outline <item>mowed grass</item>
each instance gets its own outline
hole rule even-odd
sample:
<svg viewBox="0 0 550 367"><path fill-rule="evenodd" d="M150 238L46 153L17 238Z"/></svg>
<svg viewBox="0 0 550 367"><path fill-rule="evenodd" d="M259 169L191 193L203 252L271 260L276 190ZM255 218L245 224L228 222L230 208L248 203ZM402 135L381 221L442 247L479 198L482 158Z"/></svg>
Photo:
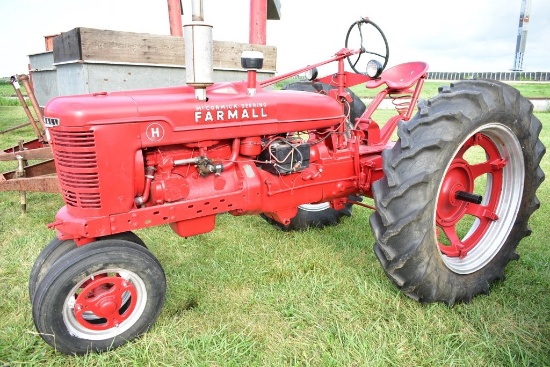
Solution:
<svg viewBox="0 0 550 367"><path fill-rule="evenodd" d="M547 223L550 216L550 190L546 181L537 192L542 206L531 218L532 235L522 241L518 249L521 257L506 268L506 281L493 284L490 296L478 296L470 304L458 304L451 308L441 304L422 305L401 294L386 277L372 251L374 241L368 222L371 210L355 206L352 218L346 218L336 227L302 232L284 233L273 228L257 216L236 217L226 214L218 216L216 229L210 233L186 239L178 237L166 226L136 231L159 259L166 272L168 288L165 306L158 321L148 333L111 352L77 357L62 355L43 342L33 325L27 282L30 270L38 254L56 233L45 228L63 204L59 194L28 193L28 213L21 215L18 192L0 193L0 360L5 365L78 366L444 366L550 366L550 231ZM550 113L536 113L544 126L540 138L546 146L550 146ZM22 136L32 138L32 129L26 128L0 137L3 147ZM0 108L0 131L13 123L4 118L14 107ZM550 159L546 155L541 163L544 172L550 172ZM13 162L0 165L6 168Z"/></svg>
<svg viewBox="0 0 550 367"><path fill-rule="evenodd" d="M538 82L508 82L513 86L519 90L522 94L531 98L543 98L550 99L550 83ZM440 86L448 84L448 82L428 80L424 84L421 94L421 98L428 98L437 94ZM383 87L372 89L365 88L364 85L359 85L351 88L352 91L361 98L373 98Z"/></svg>
<svg viewBox="0 0 550 367"><path fill-rule="evenodd" d="M14 89L12 85L9 81L0 80L0 106L16 106L21 104ZM27 92L22 84L20 84L20 89L23 95L23 96L27 96ZM30 105L30 101L26 103Z"/></svg>

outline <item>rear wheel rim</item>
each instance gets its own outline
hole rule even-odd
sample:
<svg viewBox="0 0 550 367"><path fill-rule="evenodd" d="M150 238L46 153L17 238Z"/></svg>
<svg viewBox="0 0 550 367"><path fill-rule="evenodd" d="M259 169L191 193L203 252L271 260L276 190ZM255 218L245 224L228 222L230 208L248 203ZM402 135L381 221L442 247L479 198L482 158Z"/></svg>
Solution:
<svg viewBox="0 0 550 367"><path fill-rule="evenodd" d="M443 261L451 271L461 274L469 274L481 269L494 258L504 244L514 224L522 200L525 172L522 147L514 133L507 127L498 123L483 125L460 144L446 170L439 188L435 213L436 238ZM457 199L456 194L457 190L481 195L482 201L478 204Z"/></svg>
<svg viewBox="0 0 550 367"><path fill-rule="evenodd" d="M297 207L301 209L310 212L320 212L325 210L330 209L330 204L326 202L325 203L315 204L302 204Z"/></svg>

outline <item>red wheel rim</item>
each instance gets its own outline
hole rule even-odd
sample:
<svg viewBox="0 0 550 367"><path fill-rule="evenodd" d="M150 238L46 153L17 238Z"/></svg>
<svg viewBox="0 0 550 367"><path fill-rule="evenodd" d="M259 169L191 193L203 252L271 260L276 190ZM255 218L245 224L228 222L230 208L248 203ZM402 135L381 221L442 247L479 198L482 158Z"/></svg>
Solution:
<svg viewBox="0 0 550 367"><path fill-rule="evenodd" d="M137 303L137 292L133 284L127 280L117 275L101 275L89 280L84 284L80 292L76 297L74 308L74 316L79 323L86 328L93 330L105 330L117 327L131 315Z"/></svg>
<svg viewBox="0 0 550 367"><path fill-rule="evenodd" d="M503 186L503 170L507 162L491 139L478 132L465 142L452 161L444 177L438 197L436 213L436 224L439 238L438 242L441 252L448 257L464 258L479 242L493 222L498 220L497 209L500 199ZM484 193L483 201L479 204L458 199L456 198L458 191L474 194L479 191ZM467 151L474 147L478 147L482 149L484 157L479 163L465 157ZM462 234L461 222L468 216L474 219L474 223L467 229L466 233ZM485 183L481 184L476 179L485 176ZM446 240L442 241L441 232Z"/></svg>

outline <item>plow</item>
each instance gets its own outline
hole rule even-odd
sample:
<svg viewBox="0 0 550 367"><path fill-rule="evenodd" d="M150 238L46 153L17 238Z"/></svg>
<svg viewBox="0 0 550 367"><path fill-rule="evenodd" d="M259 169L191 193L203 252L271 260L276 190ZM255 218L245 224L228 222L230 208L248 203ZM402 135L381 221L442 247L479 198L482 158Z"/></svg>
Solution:
<svg viewBox="0 0 550 367"><path fill-rule="evenodd" d="M13 75L10 80L18 99L27 117L28 122L2 131L1 134L31 126L36 138L28 141L19 140L17 145L3 149L0 153L0 162L16 161L16 169L4 172L0 175L0 191L19 191L22 211L25 214L27 205L26 192L40 192L59 193L59 188L52 151L46 137L42 111L37 102L30 79L27 75ZM36 119L32 113L21 90L20 83L22 83L35 113ZM30 165L28 161L36 162Z"/></svg>

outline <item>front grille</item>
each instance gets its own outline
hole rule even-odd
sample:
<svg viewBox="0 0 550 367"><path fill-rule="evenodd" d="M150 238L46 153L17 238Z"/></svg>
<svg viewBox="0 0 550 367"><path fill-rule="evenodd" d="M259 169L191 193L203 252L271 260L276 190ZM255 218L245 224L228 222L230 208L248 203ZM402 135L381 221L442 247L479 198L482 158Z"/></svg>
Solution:
<svg viewBox="0 0 550 367"><path fill-rule="evenodd" d="M78 132L64 131L59 131L59 129L50 129L50 133L53 144L54 155L57 166L57 172L65 202L68 206L83 208L96 209L101 208L101 203L95 140L93 131Z"/></svg>

